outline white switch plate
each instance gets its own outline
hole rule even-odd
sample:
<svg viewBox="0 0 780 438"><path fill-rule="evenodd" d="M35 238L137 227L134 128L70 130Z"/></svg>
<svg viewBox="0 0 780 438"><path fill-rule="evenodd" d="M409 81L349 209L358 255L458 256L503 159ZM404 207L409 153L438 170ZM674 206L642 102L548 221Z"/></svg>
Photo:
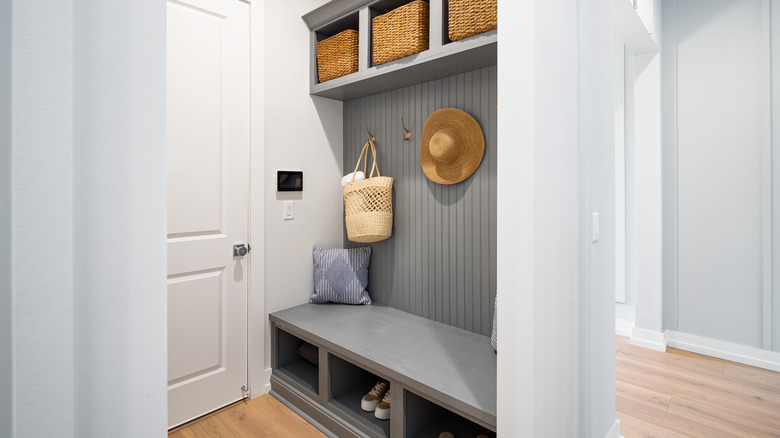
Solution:
<svg viewBox="0 0 780 438"><path fill-rule="evenodd" d="M592 242L594 243L598 242L600 236L599 223L599 213L597 212L593 212L592 215Z"/></svg>
<svg viewBox="0 0 780 438"><path fill-rule="evenodd" d="M286 220L293 220L294 218L294 201L284 201L283 215L283 219Z"/></svg>

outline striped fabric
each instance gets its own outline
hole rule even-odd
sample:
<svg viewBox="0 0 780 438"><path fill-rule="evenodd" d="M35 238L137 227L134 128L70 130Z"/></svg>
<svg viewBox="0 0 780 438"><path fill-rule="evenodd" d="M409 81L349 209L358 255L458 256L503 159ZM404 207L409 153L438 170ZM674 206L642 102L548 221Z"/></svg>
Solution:
<svg viewBox="0 0 780 438"><path fill-rule="evenodd" d="M492 327L491 343L494 349L497 351L497 295L494 304L494 311Z"/></svg>
<svg viewBox="0 0 780 438"><path fill-rule="evenodd" d="M371 247L363 247L351 249L326 249L314 245L313 250L315 292L310 298L310 303L326 303L330 302L345 304L372 304L367 289L368 284L368 269L371 252Z"/></svg>

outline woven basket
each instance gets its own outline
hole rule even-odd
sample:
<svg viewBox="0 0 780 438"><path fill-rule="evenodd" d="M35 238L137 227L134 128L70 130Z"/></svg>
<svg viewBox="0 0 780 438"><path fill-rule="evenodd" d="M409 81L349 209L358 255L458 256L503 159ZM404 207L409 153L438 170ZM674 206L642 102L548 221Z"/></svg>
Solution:
<svg viewBox="0 0 780 438"><path fill-rule="evenodd" d="M373 19L373 61L377 65L418 53L429 48L429 4L422 0L416 0Z"/></svg>
<svg viewBox="0 0 780 438"><path fill-rule="evenodd" d="M343 191L345 210L345 220L348 239L355 242L368 243L384 240L391 236L393 219L392 196L393 178L380 176L376 160L376 150L373 140L369 140L364 146L355 169L356 173L364 154L365 155L364 168L365 173L369 149L374 153L374 162L368 179L351 183L343 187ZM375 169L378 176L373 178Z"/></svg>
<svg viewBox="0 0 780 438"><path fill-rule="evenodd" d="M449 32L449 36L450 40L455 41L463 39L498 28L497 27L497 0L449 0L448 14Z"/></svg>
<svg viewBox="0 0 780 438"><path fill-rule="evenodd" d="M348 29L317 43L317 61L319 81L320 83L358 71L358 38L359 34L357 30Z"/></svg>

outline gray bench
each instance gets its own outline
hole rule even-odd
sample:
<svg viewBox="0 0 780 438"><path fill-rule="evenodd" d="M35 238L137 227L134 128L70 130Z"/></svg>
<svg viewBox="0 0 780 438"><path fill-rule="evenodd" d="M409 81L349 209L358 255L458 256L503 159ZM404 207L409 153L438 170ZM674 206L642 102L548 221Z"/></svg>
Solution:
<svg viewBox="0 0 780 438"><path fill-rule="evenodd" d="M495 438L496 422L496 357L489 338L387 307L307 304L270 314L272 328L272 395L291 407L329 435L340 437L403 438L438 437L439 432L447 430L459 437L475 437L479 432ZM379 377L391 383L391 420L377 420L372 413L360 410L360 399L371 389ZM305 340L318 348L319 366L305 360L296 351Z"/></svg>

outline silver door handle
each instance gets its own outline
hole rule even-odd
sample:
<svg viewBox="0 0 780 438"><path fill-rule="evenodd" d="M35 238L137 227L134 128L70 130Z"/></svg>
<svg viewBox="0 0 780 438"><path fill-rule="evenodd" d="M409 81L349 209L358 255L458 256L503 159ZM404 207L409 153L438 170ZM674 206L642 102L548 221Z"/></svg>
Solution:
<svg viewBox="0 0 780 438"><path fill-rule="evenodd" d="M242 257L246 255L251 249L251 246L243 244L235 244L233 247L233 256L236 257Z"/></svg>

